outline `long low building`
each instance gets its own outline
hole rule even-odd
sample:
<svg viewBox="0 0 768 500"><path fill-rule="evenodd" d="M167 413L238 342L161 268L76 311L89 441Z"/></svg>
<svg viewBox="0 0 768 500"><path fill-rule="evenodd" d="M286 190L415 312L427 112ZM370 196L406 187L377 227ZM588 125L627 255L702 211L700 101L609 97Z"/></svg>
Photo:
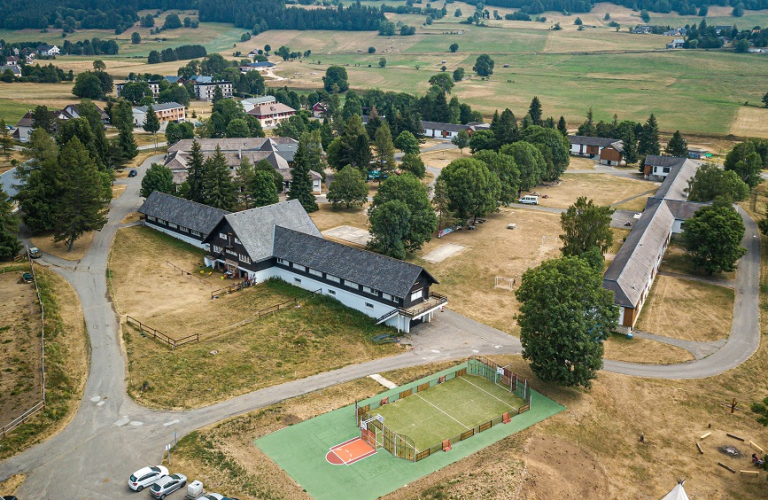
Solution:
<svg viewBox="0 0 768 500"><path fill-rule="evenodd" d="M597 158L601 164L610 165L619 165L623 157L623 142L617 139L586 136L569 135L568 138L571 146L570 153L577 156L585 156L591 158Z"/></svg>
<svg viewBox="0 0 768 500"><path fill-rule="evenodd" d="M274 278L281 279L295 286L332 297L343 304L399 331L408 332L414 324L431 321L435 312L446 305L447 297L430 291L430 287L438 282L422 267L356 248L325 240L297 199L235 213L229 213L154 191L140 209L147 226L210 251L204 260L206 265L228 272L234 277L258 283Z"/></svg>
<svg viewBox="0 0 768 500"><path fill-rule="evenodd" d="M605 288L614 292L615 303L620 309L619 325L629 329L634 327L650 291L672 235L683 232L685 221L694 215L697 210L706 204L687 201L688 182L695 174L699 165L691 160L685 160L670 171L655 194L647 200L646 209L631 231L618 253L604 274L603 284Z"/></svg>

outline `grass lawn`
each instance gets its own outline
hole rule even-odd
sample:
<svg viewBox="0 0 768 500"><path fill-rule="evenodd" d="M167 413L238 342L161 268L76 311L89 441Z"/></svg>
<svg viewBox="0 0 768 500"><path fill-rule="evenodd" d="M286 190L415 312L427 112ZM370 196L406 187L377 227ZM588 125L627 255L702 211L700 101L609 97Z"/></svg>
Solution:
<svg viewBox="0 0 768 500"><path fill-rule="evenodd" d="M221 294L218 300L210 300L211 292L232 282L220 279L221 273L199 275L197 271L203 252L144 226L120 230L116 237L110 263L114 298L120 312L131 316L175 338L181 338L193 333L201 334L201 340L172 351L159 342L126 325L122 330L128 356L128 388L130 394L143 404L154 407L185 408L204 406L233 396L293 379L400 352L399 345L376 346L369 340L375 335L393 332L389 328L375 326L370 318L325 297L317 297L300 303L300 307L289 309L235 328L227 327L252 317L258 310L299 297L306 297L307 292L281 282L270 282L231 294ZM145 382L150 382L150 390L142 391ZM192 275L183 274L177 269L189 271Z"/></svg>
<svg viewBox="0 0 768 500"><path fill-rule="evenodd" d="M352 226L367 230L369 225L367 214L368 204L361 208L353 208L349 209L343 208L335 208L330 204L318 204L319 210L309 214L313 221L320 231L324 231L330 229L340 226Z"/></svg>
<svg viewBox="0 0 768 500"><path fill-rule="evenodd" d="M80 260L86 253L93 239L94 233L91 231L83 235L75 241L71 250L68 249L68 245L66 241L55 242L52 233L45 233L30 238L31 243L44 252L66 260L75 261ZM113 197L116 197L113 190Z"/></svg>
<svg viewBox="0 0 768 500"><path fill-rule="evenodd" d="M536 186L535 191L540 195L539 202L541 206L557 208L567 208L577 201L579 197L584 196L592 200L598 205L610 205L655 189L654 184L641 180L633 180L606 174L566 174L562 176L561 184L554 186ZM542 197L547 194L547 198Z"/></svg>
<svg viewBox="0 0 768 500"><path fill-rule="evenodd" d="M664 271L696 277L712 278L718 280L734 280L736 277L736 272L727 272L715 274L711 276L707 275L701 270L693 266L690 256L682 245L679 240L673 240L668 246L663 259L660 269Z"/></svg>
<svg viewBox="0 0 768 500"><path fill-rule="evenodd" d="M659 342L636 337L630 340L623 335L616 334L609 337L604 343L605 351L604 357L608 359L637 363L666 364L673 364L691 361L695 358L691 353L682 348Z"/></svg>
<svg viewBox="0 0 768 500"><path fill-rule="evenodd" d="M81 307L74 289L60 276L36 265L39 292L46 312L45 335L45 358L47 403L46 408L6 435L0 443L0 459L4 459L46 439L66 426L76 411L84 390L89 360L88 341ZM17 334L11 339L4 337L4 332L0 332L3 339L0 345L0 359L11 352L16 360L5 360L3 364L5 372L0 380L0 403L4 418L8 410L13 418L25 410L20 407L8 406L8 396L26 397L28 403L31 399L16 390L31 383L9 375L11 367L27 372L39 365L39 308L36 301L26 306L22 304L34 290L31 285L13 285L17 288L24 287L22 292L15 292L13 302L3 302L7 306L14 304L25 308L26 318L15 319L20 322L13 327ZM0 330L5 326L12 326L0 323Z"/></svg>
<svg viewBox="0 0 768 500"><path fill-rule="evenodd" d="M733 311L734 292L732 289L659 274L656 279L636 325L639 330L664 336L689 340L704 341L716 340L728 337Z"/></svg>

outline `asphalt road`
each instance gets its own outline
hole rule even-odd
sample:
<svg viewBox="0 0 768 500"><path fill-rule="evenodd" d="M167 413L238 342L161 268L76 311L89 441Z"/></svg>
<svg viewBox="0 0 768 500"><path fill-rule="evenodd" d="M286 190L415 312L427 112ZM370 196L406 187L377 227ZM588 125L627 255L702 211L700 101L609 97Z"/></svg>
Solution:
<svg viewBox="0 0 768 500"><path fill-rule="evenodd" d="M126 395L124 358L119 340L119 320L110 302L106 279L106 266L110 246L122 219L140 206L139 187L146 168L140 168L138 177L118 180L128 186L125 193L112 202L108 224L95 237L85 257L75 264L46 256L42 258L72 284L81 300L92 350L90 371L83 400L71 423L56 436L0 464L0 481L13 474L22 472L28 475L18 494L23 499L75 498L104 499L135 498L126 485L128 475L138 468L159 462L166 444L172 443L174 432L180 437L197 428L286 399L374 373L477 354L521 353L519 339L449 311L438 314L433 323L422 325L412 337L413 349L399 355L350 366L253 392L206 408L184 412L156 411L141 407ZM644 377L679 379L710 377L736 367L757 350L760 338L758 315L759 240L755 223L742 212L747 230L744 243L748 251L739 264L731 334L726 345L710 356L690 363L659 366L605 361L605 370ZM145 161L145 167L158 160L158 155ZM171 498L181 498L183 494L177 493Z"/></svg>
<svg viewBox="0 0 768 500"><path fill-rule="evenodd" d="M13 177L16 169L14 168L3 173L0 177L0 183L5 191L8 195L10 197L14 196L17 192L13 185L17 183L17 180Z"/></svg>

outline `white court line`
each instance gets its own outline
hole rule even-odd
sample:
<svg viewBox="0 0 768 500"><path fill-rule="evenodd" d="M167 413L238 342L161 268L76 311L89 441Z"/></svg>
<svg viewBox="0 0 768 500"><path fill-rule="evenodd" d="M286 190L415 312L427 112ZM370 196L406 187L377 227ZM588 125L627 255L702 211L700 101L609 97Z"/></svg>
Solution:
<svg viewBox="0 0 768 500"><path fill-rule="evenodd" d="M485 390L480 387L477 385L467 380L463 377L455 377L463 380L473 386L497 400L513 409L517 410L517 408L504 401Z"/></svg>
<svg viewBox="0 0 768 500"><path fill-rule="evenodd" d="M466 429L470 429L470 427L464 424L443 410L432 403L428 401L421 396L417 394L415 394L415 395L447 416L458 423Z"/></svg>

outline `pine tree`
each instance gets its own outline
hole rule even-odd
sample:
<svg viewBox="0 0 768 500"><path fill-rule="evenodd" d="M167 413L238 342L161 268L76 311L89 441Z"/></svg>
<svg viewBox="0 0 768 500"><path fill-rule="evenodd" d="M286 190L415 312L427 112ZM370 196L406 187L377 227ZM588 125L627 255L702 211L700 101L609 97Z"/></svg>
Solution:
<svg viewBox="0 0 768 500"><path fill-rule="evenodd" d="M660 153L658 122L652 113L642 128L642 132L639 138L638 145L638 154L642 156L653 155L659 155Z"/></svg>
<svg viewBox="0 0 768 500"><path fill-rule="evenodd" d="M146 119L143 128L146 132L153 134L155 148L155 152L157 149L157 137L156 135L160 128L161 127L160 122L152 106L150 105L147 110Z"/></svg>
<svg viewBox="0 0 768 500"><path fill-rule="evenodd" d="M395 156L395 149L388 124L385 121L376 132L374 143L374 148L376 152L376 163L380 173L379 180L380 182L384 173L392 172L396 167Z"/></svg>
<svg viewBox="0 0 768 500"><path fill-rule="evenodd" d="M244 156L241 161L240 165L236 168L235 186L244 204L246 209L251 208L251 202L253 198L251 188L253 184L256 171L254 166L247 156ZM274 183L272 183L273 189L274 191ZM270 174L270 176L270 182L272 179Z"/></svg>
<svg viewBox="0 0 768 500"><path fill-rule="evenodd" d="M19 228L19 222L17 217L13 212L13 206L1 184L0 185L0 260L12 260L18 253L22 247L17 237Z"/></svg>
<svg viewBox="0 0 768 500"><path fill-rule="evenodd" d="M2 151L5 158L6 163L10 162L11 153L13 145L13 140L7 127L4 119L0 119L0 148Z"/></svg>
<svg viewBox="0 0 768 500"><path fill-rule="evenodd" d="M254 167L254 171L264 171L270 173L273 177L276 193L281 194L285 188L285 184L284 180L282 176L273 165L266 160L260 160Z"/></svg>
<svg viewBox="0 0 768 500"><path fill-rule="evenodd" d="M223 93L220 86L216 85L212 99L212 103L215 104L224 99Z"/></svg>
<svg viewBox="0 0 768 500"><path fill-rule="evenodd" d="M133 128L132 107L130 103L124 99L120 99L113 109L112 121L114 126L118 128L119 133L116 145L121 154L121 162L123 163L138 156L138 149L133 134Z"/></svg>
<svg viewBox="0 0 768 500"><path fill-rule="evenodd" d="M535 125L542 126L542 107L538 97L536 95L532 100L528 110L528 114Z"/></svg>
<svg viewBox="0 0 768 500"><path fill-rule="evenodd" d="M494 113L494 118L490 126L490 130L494 133L495 143L494 149L498 150L504 145L513 143L519 140L519 132L516 118L512 111L507 108L499 115Z"/></svg>
<svg viewBox="0 0 768 500"><path fill-rule="evenodd" d="M288 199L298 199L307 212L313 212L318 210L313 190L312 181L310 174L312 157L311 147L308 143L312 142L309 134L305 134L299 142L298 149L294 157L294 162L290 172L292 177L288 193ZM364 133L362 137L368 137Z"/></svg>
<svg viewBox="0 0 768 500"><path fill-rule="evenodd" d="M687 157L688 154L687 141L684 139L679 130L677 130L670 139L665 149L665 154L670 156L679 157Z"/></svg>
<svg viewBox="0 0 768 500"><path fill-rule="evenodd" d="M54 230L54 241L66 241L70 252L76 239L89 231L100 230L107 222L107 202L111 196L110 179L104 174L99 172L95 162L81 142L77 138L73 138L61 149L59 160L62 176L62 194L61 201L58 205Z"/></svg>
<svg viewBox="0 0 768 500"><path fill-rule="evenodd" d="M54 229L62 192L62 174L58 159L59 155L59 148L55 141L42 129L37 129L30 135L30 140L24 152L26 156L30 159L16 170L15 176L21 186L16 196L22 213L25 226L33 232L49 231Z"/></svg>
<svg viewBox="0 0 768 500"><path fill-rule="evenodd" d="M274 187L273 179L271 174L262 170L255 171L250 181L248 191L250 196L253 200L254 207L259 207L274 204L279 201L277 192Z"/></svg>
<svg viewBox="0 0 768 500"><path fill-rule="evenodd" d="M569 136L568 135L568 132L566 120L565 120L564 116L561 116L558 122L557 127L558 131L565 137Z"/></svg>
<svg viewBox="0 0 768 500"><path fill-rule="evenodd" d="M203 192L204 204L224 210L233 211L237 202L237 196L235 188L226 159L222 153L220 147L217 146L213 156L205 161L205 171L203 181Z"/></svg>
<svg viewBox="0 0 768 500"><path fill-rule="evenodd" d="M373 158L371 152L370 143L366 134L360 134L356 139L351 149L348 153L349 164L359 169L363 172L367 172L370 164Z"/></svg>
<svg viewBox="0 0 768 500"><path fill-rule="evenodd" d="M195 140L193 140L188 166L188 174L184 187L185 197L190 200L200 203L204 203L204 180L206 172L206 166L200 144Z"/></svg>
<svg viewBox="0 0 768 500"><path fill-rule="evenodd" d="M591 106L587 113L587 120L578 128L577 135L582 136L596 136L596 129L593 118L593 112Z"/></svg>

